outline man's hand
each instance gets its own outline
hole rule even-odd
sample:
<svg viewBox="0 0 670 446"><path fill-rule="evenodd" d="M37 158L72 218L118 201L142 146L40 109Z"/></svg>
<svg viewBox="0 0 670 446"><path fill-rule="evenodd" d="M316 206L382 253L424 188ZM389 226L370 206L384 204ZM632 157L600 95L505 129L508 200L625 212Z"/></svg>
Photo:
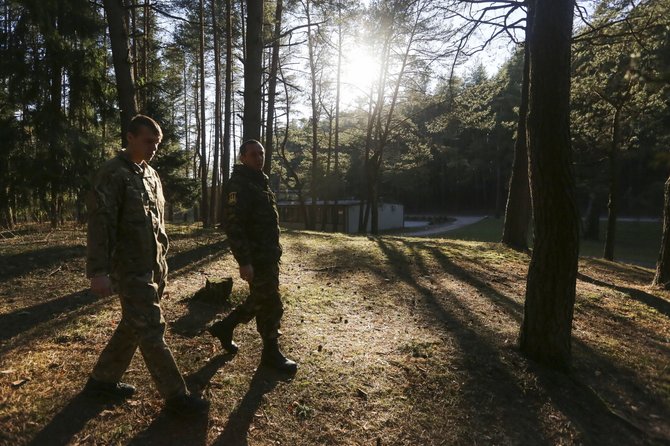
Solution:
<svg viewBox="0 0 670 446"><path fill-rule="evenodd" d="M254 270L252 264L247 264L249 265L243 265L239 267L239 270L240 278L248 282L252 282L254 275Z"/></svg>
<svg viewBox="0 0 670 446"><path fill-rule="evenodd" d="M112 289L111 282L110 278L106 275L98 276L90 278L90 287L92 292L100 297L106 297L112 295Z"/></svg>

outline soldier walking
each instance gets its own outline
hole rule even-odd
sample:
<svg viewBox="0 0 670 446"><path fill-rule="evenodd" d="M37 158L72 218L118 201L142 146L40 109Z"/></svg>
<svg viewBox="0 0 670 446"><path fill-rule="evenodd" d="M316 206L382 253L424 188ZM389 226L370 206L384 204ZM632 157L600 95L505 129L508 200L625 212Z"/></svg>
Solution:
<svg viewBox="0 0 670 446"><path fill-rule="evenodd" d="M278 345L280 323L283 313L283 307L279 292L279 265L282 249L279 240L278 213L274 194L269 187L268 178L263 171L265 152L261 143L255 140L250 140L243 143L240 149L240 160L242 164L235 165L224 195L224 226L233 255L239 266L239 276L249 283L250 293L247 299L239 305L225 318L215 323L208 329L209 333L218 338L226 351L233 353L238 352L238 346L233 340L233 331L238 324L247 323L255 317L258 331L263 341L261 364L271 367L283 372L293 373L297 372L297 364L284 356Z"/></svg>
<svg viewBox="0 0 670 446"><path fill-rule="evenodd" d="M93 292L104 297L116 292L120 299L122 315L117 328L101 354L84 389L85 393L117 398L130 398L136 390L133 386L120 381L138 347L160 394L166 401L166 409L182 415L192 415L206 412L209 402L189 393L174 358L164 339L166 323L161 310L160 303L166 284L167 269L166 256L169 244L164 225L164 199L160 180L155 170L146 163L152 159L162 138L162 132L158 124L148 116L138 115L132 119L127 133L128 147L103 165L95 179L89 199L89 210L87 256L87 272Z"/></svg>

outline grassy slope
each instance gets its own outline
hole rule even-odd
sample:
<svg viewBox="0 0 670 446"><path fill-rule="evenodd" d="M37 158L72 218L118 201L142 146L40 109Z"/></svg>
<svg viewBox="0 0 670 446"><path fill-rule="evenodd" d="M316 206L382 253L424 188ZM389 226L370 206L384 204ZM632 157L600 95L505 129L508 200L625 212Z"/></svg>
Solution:
<svg viewBox="0 0 670 446"><path fill-rule="evenodd" d="M659 220L655 222L641 221L618 221L615 242L615 259L625 263L630 263L648 267L654 267L659 252L662 229L662 224ZM503 225L503 219L487 218L481 222L446 233L443 238L453 239L492 242L500 241ZM603 253L604 239L606 232L606 221L601 221L601 241L580 240L580 252L583 257L601 258Z"/></svg>
<svg viewBox="0 0 670 446"><path fill-rule="evenodd" d="M139 387L138 397L118 406L103 404L78 396L87 374L119 317L115 299L95 299L85 291L86 281L82 276L84 236L78 230L26 234L1 242L0 265L0 444L205 444L299 445L577 444L642 444L670 437L669 378L670 306L667 294L646 288L652 273L646 269L589 259L581 260L575 320L574 370L570 378L530 364L517 351L515 342L523 308L522 299L527 257L489 243L393 237L370 238L303 232L285 232L281 288L286 301L283 344L287 353L301 363L298 375L291 381L257 367L260 344L252 323L238 330L241 351L237 356L221 355L216 341L200 332L211 319L228 311L229 305L219 308L186 300L210 277L235 275L235 266L218 233L173 226L170 296L163 304L171 329L167 339L191 387L204 392L213 402L209 417L183 422L161 413L161 405L139 354L125 378ZM247 289L236 279L232 300L241 300Z"/></svg>

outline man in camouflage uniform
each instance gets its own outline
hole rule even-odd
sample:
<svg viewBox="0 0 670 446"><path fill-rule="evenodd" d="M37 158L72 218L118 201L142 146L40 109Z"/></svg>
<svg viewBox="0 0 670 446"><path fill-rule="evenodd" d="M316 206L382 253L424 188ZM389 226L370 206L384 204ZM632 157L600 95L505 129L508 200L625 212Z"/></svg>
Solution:
<svg viewBox="0 0 670 446"><path fill-rule="evenodd" d="M89 394L125 398L131 397L136 388L120 381L138 347L161 396L166 399L166 409L185 415L200 413L207 409L207 402L189 393L171 352L164 340L166 324L159 304L165 288L167 272L166 254L169 244L164 225L164 199L160 180L155 170L147 164L155 153L162 137L160 126L150 117L138 115L131 120L127 137L129 147L104 164L95 178L89 200L87 275L91 280L91 291L103 297L117 292L120 298L122 314L118 327L99 357L84 390Z"/></svg>
<svg viewBox="0 0 670 446"><path fill-rule="evenodd" d="M247 299L233 310L227 317L211 326L209 332L220 340L223 348L231 353L237 352L238 347L232 339L234 328L240 323L246 323L255 317L257 327L264 344L261 360L262 364L286 372L293 373L297 372L297 364L283 355L278 346L279 329L283 308L279 292L279 265L282 249L279 240L278 213L274 194L269 187L268 178L263 172L265 153L263 146L257 140L249 140L240 146L240 159L242 164L235 165L231 177L226 186L224 197L224 225L232 252L239 266L240 277L249 283L250 293Z"/></svg>

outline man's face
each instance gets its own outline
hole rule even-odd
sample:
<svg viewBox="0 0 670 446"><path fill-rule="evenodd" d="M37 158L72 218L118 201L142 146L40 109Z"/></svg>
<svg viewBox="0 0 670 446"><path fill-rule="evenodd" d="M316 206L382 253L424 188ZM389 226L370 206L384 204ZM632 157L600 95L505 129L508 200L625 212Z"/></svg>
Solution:
<svg viewBox="0 0 670 446"><path fill-rule="evenodd" d="M251 169L260 171L263 169L265 160L265 152L263 147L259 144L247 144L245 153L240 156L240 159L243 164Z"/></svg>
<svg viewBox="0 0 670 446"><path fill-rule="evenodd" d="M141 125L137 134L130 132L127 133L128 147L127 149L129 154L134 162L139 163L143 161L149 162L155 154L161 141L159 136L155 135L153 131L147 127Z"/></svg>

